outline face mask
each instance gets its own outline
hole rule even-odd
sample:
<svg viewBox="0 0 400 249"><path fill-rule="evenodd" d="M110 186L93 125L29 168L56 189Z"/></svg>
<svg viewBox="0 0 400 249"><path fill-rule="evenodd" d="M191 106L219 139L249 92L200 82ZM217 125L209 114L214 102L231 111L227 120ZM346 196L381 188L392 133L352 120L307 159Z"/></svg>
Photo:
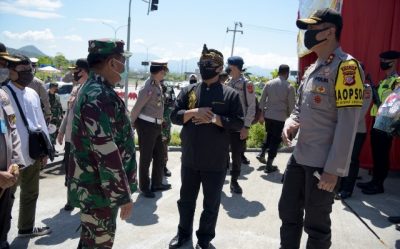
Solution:
<svg viewBox="0 0 400 249"><path fill-rule="evenodd" d="M30 83L31 83L34 77L34 76L33 72L29 70L30 71L22 71L18 72L18 80L17 78L16 82L24 86L26 86Z"/></svg>
<svg viewBox="0 0 400 249"><path fill-rule="evenodd" d="M385 62L381 61L380 64L380 68L383 70L387 70L391 68L392 66L392 62Z"/></svg>
<svg viewBox="0 0 400 249"><path fill-rule="evenodd" d="M188 82L191 84L193 84L197 83L197 80L196 79L192 79Z"/></svg>
<svg viewBox="0 0 400 249"><path fill-rule="evenodd" d="M207 80L212 78L218 75L219 73L220 72L216 72L216 68L202 67L200 67L200 73L202 77L203 80Z"/></svg>
<svg viewBox="0 0 400 249"><path fill-rule="evenodd" d="M9 78L9 70L6 68L0 68L0 83L4 82L5 81Z"/></svg>
<svg viewBox="0 0 400 249"><path fill-rule="evenodd" d="M317 34L330 28L324 28L326 29L314 30L307 30L305 33L304 40L304 44L306 48L310 50L310 49L319 44L322 42L327 40L326 38L322 40L317 40L316 38Z"/></svg>
<svg viewBox="0 0 400 249"><path fill-rule="evenodd" d="M119 64L121 64L124 69L123 70L121 73L117 72L113 70L116 73L120 76L120 81L122 81L126 79L128 75L128 72L126 70L125 65L121 62L113 58L113 60Z"/></svg>
<svg viewBox="0 0 400 249"><path fill-rule="evenodd" d="M82 77L83 76L78 75L83 71L81 70L78 71L73 73L73 75L74 81L78 82Z"/></svg>

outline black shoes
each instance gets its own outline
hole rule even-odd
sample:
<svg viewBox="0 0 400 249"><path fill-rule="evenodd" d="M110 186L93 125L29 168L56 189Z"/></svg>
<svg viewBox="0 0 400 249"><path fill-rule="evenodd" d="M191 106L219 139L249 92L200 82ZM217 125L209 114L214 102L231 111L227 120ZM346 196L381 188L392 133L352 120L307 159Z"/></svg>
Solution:
<svg viewBox="0 0 400 249"><path fill-rule="evenodd" d="M65 203L64 210L67 211L73 211L74 209L73 205L72 207L68 202L66 205Z"/></svg>
<svg viewBox="0 0 400 249"><path fill-rule="evenodd" d="M148 190L144 190L146 191L142 191L142 195L147 198L155 198L155 195L152 191Z"/></svg>
<svg viewBox="0 0 400 249"><path fill-rule="evenodd" d="M375 184L373 181L368 181L370 182L359 182L355 185L358 187L362 189L369 187Z"/></svg>
<svg viewBox="0 0 400 249"><path fill-rule="evenodd" d="M171 176L171 172L165 165L164 170L164 174L166 177L170 177Z"/></svg>
<svg viewBox="0 0 400 249"><path fill-rule="evenodd" d="M277 171L278 168L276 166L270 165L267 164L264 170L264 173L271 173Z"/></svg>
<svg viewBox="0 0 400 249"><path fill-rule="evenodd" d="M267 164L267 162L265 158L265 153L261 152L256 156L256 157L259 162L263 164Z"/></svg>
<svg viewBox="0 0 400 249"><path fill-rule="evenodd" d="M377 194L384 193L384 189L382 185L376 184L372 184L374 185L370 185L366 187L362 188L362 193L369 195L373 195Z"/></svg>
<svg viewBox="0 0 400 249"><path fill-rule="evenodd" d="M190 236L186 237L177 235L170 241L169 245L169 249L175 249L179 248L185 244L189 241L190 241L191 237Z"/></svg>
<svg viewBox="0 0 400 249"><path fill-rule="evenodd" d="M400 231L400 225L397 224L395 228L396 228L396 230Z"/></svg>
<svg viewBox="0 0 400 249"><path fill-rule="evenodd" d="M241 157L241 161L243 165L244 164L249 165L250 163L249 159L243 154Z"/></svg>
<svg viewBox="0 0 400 249"><path fill-rule="evenodd" d="M395 224L399 224L400 222L400 216L390 216L389 218L388 216L388 221Z"/></svg>
<svg viewBox="0 0 400 249"><path fill-rule="evenodd" d="M230 186L231 192L238 194L242 194L243 190L242 192L242 189L238 183L237 180L231 180L231 182Z"/></svg>
<svg viewBox="0 0 400 249"><path fill-rule="evenodd" d="M152 192L163 191L171 189L171 184L159 184L161 185L153 186L152 185L151 190Z"/></svg>
<svg viewBox="0 0 400 249"><path fill-rule="evenodd" d="M207 249L211 246L210 245L209 243L202 243L198 242L195 247L195 249Z"/></svg>
<svg viewBox="0 0 400 249"><path fill-rule="evenodd" d="M350 196L351 198L352 192L342 190L342 191L339 192L335 197L336 200L345 199L349 198Z"/></svg>
<svg viewBox="0 0 400 249"><path fill-rule="evenodd" d="M46 235L51 233L52 231L49 227L45 226L46 227L34 227L33 229L25 230L20 230L19 229L17 238L34 237Z"/></svg>

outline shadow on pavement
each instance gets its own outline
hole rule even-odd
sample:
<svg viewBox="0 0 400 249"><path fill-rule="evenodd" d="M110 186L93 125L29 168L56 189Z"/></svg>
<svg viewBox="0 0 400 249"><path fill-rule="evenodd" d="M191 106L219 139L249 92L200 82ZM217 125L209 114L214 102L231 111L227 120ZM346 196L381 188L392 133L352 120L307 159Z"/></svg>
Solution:
<svg viewBox="0 0 400 249"><path fill-rule="evenodd" d="M261 175L261 178L267 181L274 183L282 184L283 175L278 169L277 171L270 173Z"/></svg>
<svg viewBox="0 0 400 249"><path fill-rule="evenodd" d="M72 215L71 212L64 211L63 209L60 209L59 213L52 217L46 219L42 221L45 225L50 227L52 229L52 233L46 236L41 237L35 241L35 245L57 245L61 244L67 240L72 239L78 238L80 236L80 232L76 231L80 223L79 212ZM29 242L29 238L23 239L16 238L11 244L11 248L27 248Z"/></svg>
<svg viewBox="0 0 400 249"><path fill-rule="evenodd" d="M126 222L138 226L146 226L156 224L159 222L159 217L155 212L157 209L157 200L159 200L162 196L162 192L156 192L156 197L154 198L146 198L141 194L139 194L135 202L133 209L134 210L131 216Z"/></svg>
<svg viewBox="0 0 400 249"><path fill-rule="evenodd" d="M400 240L397 240L395 244L395 248L398 249L400 249Z"/></svg>
<svg viewBox="0 0 400 249"><path fill-rule="evenodd" d="M226 192L222 192L221 197L221 201L222 207L226 210L229 217L237 219L244 219L248 217L256 217L262 212L266 210L264 206L261 202L257 201L249 201L245 199L242 195L233 194L232 197L228 197L225 193Z"/></svg>

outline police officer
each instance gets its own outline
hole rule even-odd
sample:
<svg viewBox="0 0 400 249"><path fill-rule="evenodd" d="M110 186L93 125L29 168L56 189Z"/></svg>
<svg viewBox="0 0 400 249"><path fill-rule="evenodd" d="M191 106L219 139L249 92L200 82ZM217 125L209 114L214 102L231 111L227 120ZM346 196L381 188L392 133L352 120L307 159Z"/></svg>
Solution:
<svg viewBox="0 0 400 249"><path fill-rule="evenodd" d="M30 88L34 89L35 91L39 96L41 102L42 108L43 113L46 121L46 123L50 123L52 114L48 95L46 89L44 88L44 84L42 80L41 80L35 76L31 83L27 86ZM38 60L37 58L30 58L34 72L35 74L37 69Z"/></svg>
<svg viewBox="0 0 400 249"><path fill-rule="evenodd" d="M182 157L180 198L178 202L178 207L180 219L177 234L171 241L169 245L170 249L181 247L192 238L193 221L198 193L201 184L204 196L203 206L204 210L201 215L199 228L196 233L198 242L195 248L200 249L209 248L210 242L215 236L215 230L223 185L226 173L226 165L229 155L229 134L231 130L238 131L243 127L243 114L238 93L231 88L220 83L219 74L223 69L223 54L216 50L208 49L205 44L198 64L203 82L190 85L181 91L176 102L176 106L171 115L172 123L183 126L181 131L182 145Z"/></svg>
<svg viewBox="0 0 400 249"><path fill-rule="evenodd" d="M242 58L238 56L233 56L228 58L227 62L230 70L231 79L228 83L228 86L234 89L239 94L244 114L244 126L236 131L232 131L230 135L230 144L232 155L232 162L231 179L230 188L232 192L240 194L242 193L242 189L238 183L238 178L240 175L242 159L242 154L244 153L246 146L246 142L251 124L254 119L256 111L256 98L253 84L246 79L242 73L244 62Z"/></svg>
<svg viewBox="0 0 400 249"><path fill-rule="evenodd" d="M163 163L164 175L168 177L171 176L171 172L169 171L167 167L168 155L168 145L171 139L171 121L170 116L173 109L175 105L175 101L176 99L174 91L172 87L166 84L164 80L160 82L162 87L164 98L164 109L163 116L162 131L163 153Z"/></svg>
<svg viewBox="0 0 400 249"><path fill-rule="evenodd" d="M65 170L65 186L67 186L68 167L69 163L70 156L71 142L72 122L74 115L73 109L75 104L78 93L83 84L87 81L89 74L89 66L87 62L86 58L81 58L76 61L75 66L71 67L73 76L73 81L75 85L72 90L69 98L67 104L67 108L66 113L62 121L57 138L58 144L62 145L65 135L64 156L63 163ZM68 198L66 204L63 209L67 211L71 211L74 209L69 203Z"/></svg>
<svg viewBox="0 0 400 249"><path fill-rule="evenodd" d="M163 147L161 130L161 126L163 121L164 101L164 97L160 81L164 80L165 75L168 71L167 63L163 62L156 62L151 62L150 71L151 75L146 81L144 85L139 91L137 100L131 112L131 121L137 130L138 136L140 154L139 165L139 187L145 197L154 199L155 195L153 192L167 190L171 188L171 184L163 184L162 181L164 173L163 164ZM150 164L153 159L153 164L151 182L151 187L150 185L149 170Z"/></svg>
<svg viewBox="0 0 400 249"><path fill-rule="evenodd" d="M371 131L371 144L373 163L373 176L371 181L362 183L357 183L357 186L361 188L363 193L368 195L383 193L384 191L384 182L388 174L390 163L390 153L392 142L392 135L378 129L372 128ZM379 107L392 92L395 86L396 79L399 75L396 71L397 61L400 57L400 52L396 51L387 51L380 54L380 67L385 72L386 78L380 82L377 91L377 95L375 99L373 107L371 109L371 116L374 117L373 121L374 121Z"/></svg>
<svg viewBox="0 0 400 249"><path fill-rule="evenodd" d="M6 58L11 58L9 54L6 49L5 45L4 44L0 42L0 86L2 86L8 83L9 75L9 71L7 68L7 62Z"/></svg>
<svg viewBox="0 0 400 249"><path fill-rule="evenodd" d="M197 83L197 76L195 74L191 74L189 77L189 82L190 84L194 84Z"/></svg>
<svg viewBox="0 0 400 249"><path fill-rule="evenodd" d="M23 166L23 160L21 154L21 147L19 135L16 128L16 117L8 95L4 90L0 88L0 225L0 249L10 248L7 239L7 235L10 229L11 221L11 214L13 202L13 195L11 189L17 182L19 171L19 165ZM7 79L8 77L8 71L5 67L9 59L14 60L14 58L3 52L0 55L0 59L3 63L0 64L0 71L5 68L4 72L7 72Z"/></svg>
<svg viewBox="0 0 400 249"><path fill-rule="evenodd" d="M330 216L334 196L333 191L336 185L338 177L346 176L348 172L350 155L353 145L360 113L360 109L363 103L363 73L358 62L342 50L339 43L342 27L342 16L334 10L326 8L318 10L312 14L309 18L296 20L297 27L305 30L304 42L306 47L317 54L318 60L306 70L299 89L299 97L290 117L286 120L282 135L284 143L290 144L290 140L295 137L299 130L298 141L286 169L282 191L279 203L279 214L282 224L280 230L281 248L299 248L303 228L308 235L307 248L316 248L323 249L331 247L331 225ZM313 175L317 172L321 175L319 180Z"/></svg>
<svg viewBox="0 0 400 249"><path fill-rule="evenodd" d="M124 41L105 39L103 40L89 40L89 53L87 59L91 72L88 80L81 88L75 104L71 138L72 142L68 188L70 204L81 209L81 232L79 248L112 248L115 236L117 212L121 208L120 219L127 219L130 215L133 205L131 194L137 189L136 176L135 146L133 136L133 130L130 124L128 111L122 101L112 88L126 76L125 64Z"/></svg>
<svg viewBox="0 0 400 249"><path fill-rule="evenodd" d="M263 89L263 92L260 101L260 108L264 114L260 120L260 121L265 123L266 136L260 152L256 157L261 163L266 164L265 173L270 173L277 170L277 167L272 165L273 161L277 154L278 149L281 142L281 135L285 120L290 114L294 107L295 101L295 88L287 81L290 71L288 65L279 65L278 77L266 83ZM265 160L265 153L268 149L268 161Z"/></svg>
<svg viewBox="0 0 400 249"><path fill-rule="evenodd" d="M50 134L51 141L54 146L56 142L56 136L57 138L59 128L61 124L63 117L63 111L60 99L60 96L57 94L58 90L58 83L53 82L49 84L48 94L51 110L51 114L52 112L50 123L56 127L56 129L54 133Z"/></svg>

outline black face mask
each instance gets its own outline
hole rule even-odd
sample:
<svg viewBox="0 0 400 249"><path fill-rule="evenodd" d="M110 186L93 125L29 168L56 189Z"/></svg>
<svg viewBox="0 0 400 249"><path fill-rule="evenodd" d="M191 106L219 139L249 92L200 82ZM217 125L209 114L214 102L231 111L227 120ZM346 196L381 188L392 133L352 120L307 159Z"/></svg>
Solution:
<svg viewBox="0 0 400 249"><path fill-rule="evenodd" d="M197 80L196 79L192 79L188 81L190 82L188 83L193 84L197 83Z"/></svg>
<svg viewBox="0 0 400 249"><path fill-rule="evenodd" d="M391 68L392 66L392 62L385 62L381 61L380 64L380 68L383 70L387 70Z"/></svg>
<svg viewBox="0 0 400 249"><path fill-rule="evenodd" d="M200 73L202 77L203 80L207 80L212 78L220 74L217 72L216 71L217 68L207 67L200 67Z"/></svg>
<svg viewBox="0 0 400 249"><path fill-rule="evenodd" d="M328 39L318 40L316 38L317 34L330 28L324 28L326 29L314 30L308 30L305 32L304 39L304 44L306 48L310 50L313 47L321 43L322 42L327 40Z"/></svg>
<svg viewBox="0 0 400 249"><path fill-rule="evenodd" d="M81 70L77 72L74 72L73 75L74 81L78 82L82 77L83 76L79 76L79 74L81 71Z"/></svg>
<svg viewBox="0 0 400 249"><path fill-rule="evenodd" d="M15 81L18 83L24 86L25 86L29 85L32 81L34 77L34 75L32 71L30 70L28 71L22 71L18 72L18 79Z"/></svg>

